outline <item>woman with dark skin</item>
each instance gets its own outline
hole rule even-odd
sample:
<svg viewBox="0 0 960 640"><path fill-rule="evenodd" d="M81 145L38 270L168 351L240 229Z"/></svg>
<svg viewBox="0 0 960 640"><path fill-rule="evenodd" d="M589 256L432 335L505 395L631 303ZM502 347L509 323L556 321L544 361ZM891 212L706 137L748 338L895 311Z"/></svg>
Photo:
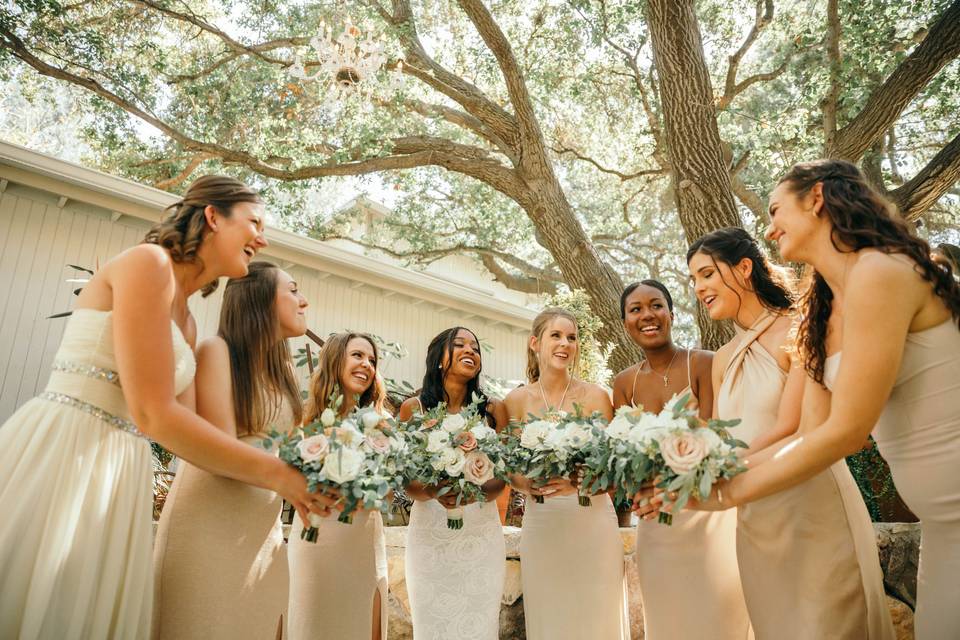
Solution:
<svg viewBox="0 0 960 640"><path fill-rule="evenodd" d="M748 638L750 626L742 591L736 557L736 517L734 513L713 514L684 512L675 516L671 527L643 520L637 526L636 555L644 614L645 637L651 640L711 638L741 640ZM615 409L625 405L641 407L658 414L672 397L690 394L689 406L698 407L701 418L710 418L713 409L712 352L679 348L672 342L673 299L666 287L655 279L628 285L621 297L621 313L626 333L643 349L645 359L616 375L613 393ZM698 603L697 616L683 615L681 603L692 600Z"/></svg>
<svg viewBox="0 0 960 640"><path fill-rule="evenodd" d="M504 577L504 542L496 500L506 484L501 480L491 479L482 486L486 500L480 505L461 498L460 504L465 505L462 530L449 530L446 509L456 506L458 496L453 491L437 498L440 487L411 483L406 492L415 500L411 513L406 546L406 575L415 637L495 640L499 634L499 617ZM487 427L499 431L507 425L505 406L500 400L485 398L479 384L482 362L479 341L473 332L463 327L453 327L442 332L434 338L428 347L423 385L418 395L408 399L400 406L399 419L404 422L443 403L450 414L458 414L472 402L474 395L480 398L479 411Z"/></svg>

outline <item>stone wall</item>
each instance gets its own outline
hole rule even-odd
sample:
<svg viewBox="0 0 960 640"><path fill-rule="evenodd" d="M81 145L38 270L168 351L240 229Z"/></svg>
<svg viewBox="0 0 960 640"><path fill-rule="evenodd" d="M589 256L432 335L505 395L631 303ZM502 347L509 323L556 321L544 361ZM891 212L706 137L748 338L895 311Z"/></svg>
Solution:
<svg viewBox="0 0 960 640"><path fill-rule="evenodd" d="M887 592L895 597L887 598L899 640L913 640L913 613L911 607L915 604L917 559L919 546L919 527L915 524L875 524ZM406 538L406 527L386 527L386 538L390 592L389 601L390 607L389 640L413 640L409 604L404 575L404 561ZM500 638L504 640L521 640L525 637L519 552L520 528L504 526L506 573L500 623ZM638 576L633 558L635 535L634 528L622 528L620 532L623 544L625 568L630 609L631 636L633 640L643 640L643 613L639 595Z"/></svg>

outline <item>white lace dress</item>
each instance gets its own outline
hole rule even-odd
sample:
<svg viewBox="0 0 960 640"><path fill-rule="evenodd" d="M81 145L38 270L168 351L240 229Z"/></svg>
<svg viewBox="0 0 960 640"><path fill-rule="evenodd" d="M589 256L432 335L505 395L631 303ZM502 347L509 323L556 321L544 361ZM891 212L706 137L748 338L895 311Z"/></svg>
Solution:
<svg viewBox="0 0 960 640"><path fill-rule="evenodd" d="M469 504L464 508L463 529L452 530L447 527L447 511L437 500L415 501L411 511L405 557L406 580L416 640L497 640L499 632L499 616L505 577L505 544L496 501Z"/></svg>
<svg viewBox="0 0 960 640"><path fill-rule="evenodd" d="M405 561L406 575L415 639L420 640L494 640L498 638L500 608L505 576L505 544L496 502L474 503L464 507L464 527L458 531L447 528L447 510L436 500L414 502L408 532Z"/></svg>
<svg viewBox="0 0 960 640"><path fill-rule="evenodd" d="M149 441L137 433L126 406L114 356L111 312L79 308L68 321L45 392L23 405L0 429L0 579L0 639L143 639L150 633L152 574L152 459ZM196 370L192 351L175 324L172 328L175 362L174 385L177 395L188 387Z"/></svg>

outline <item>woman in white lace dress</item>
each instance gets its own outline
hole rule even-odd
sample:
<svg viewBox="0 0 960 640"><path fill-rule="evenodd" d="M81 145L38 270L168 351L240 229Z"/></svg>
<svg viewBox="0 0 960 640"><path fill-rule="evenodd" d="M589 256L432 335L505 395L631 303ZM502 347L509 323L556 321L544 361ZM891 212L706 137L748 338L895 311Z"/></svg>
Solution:
<svg viewBox="0 0 960 640"><path fill-rule="evenodd" d="M594 495L588 508L578 505L577 488L569 478L554 478L542 485L535 486L529 479L515 476L510 481L516 489L530 496L543 496L543 503L528 498L523 519L520 549L526 636L529 640L626 640L630 633L625 594L623 550L616 514L609 494ZM527 421L531 415L548 419L562 412L573 413L578 405L587 415L598 410L609 420L613 413L610 397L604 389L573 376L579 356L578 331L575 316L562 308L547 308L534 319L528 350L527 385L514 390L504 399L510 420L519 423Z"/></svg>
<svg viewBox="0 0 960 640"><path fill-rule="evenodd" d="M302 516L328 502L325 497L308 493L302 475L275 457L238 441L194 413L193 393L195 324L187 306L187 297L203 288L211 288L221 276L242 277L258 250L265 245L260 199L255 192L232 178L208 175L197 180L141 244L106 262L85 287L68 322L46 390L20 408L0 429L0 638L117 639L146 638L150 631L152 577L151 573L152 463L148 437L201 468L275 491L295 505Z"/></svg>
<svg viewBox="0 0 960 640"><path fill-rule="evenodd" d="M438 488L415 483L407 487L408 495L414 499L408 531L405 563L406 575L415 639L420 640L494 640L498 637L500 608L504 581L504 540L496 499L505 486L503 481L494 479L482 486L487 499L482 503L467 504L464 510L464 527L458 531L447 528L446 508L455 504L456 495L436 496ZM506 425L506 413L502 402L485 398L479 384L481 368L481 352L479 342L473 332L463 327L453 327L442 332L432 340L427 350L425 375L419 395L409 399L400 406L399 418L402 422L444 403L450 413L458 413L468 405L475 393L482 398L479 409L489 425L499 430Z"/></svg>

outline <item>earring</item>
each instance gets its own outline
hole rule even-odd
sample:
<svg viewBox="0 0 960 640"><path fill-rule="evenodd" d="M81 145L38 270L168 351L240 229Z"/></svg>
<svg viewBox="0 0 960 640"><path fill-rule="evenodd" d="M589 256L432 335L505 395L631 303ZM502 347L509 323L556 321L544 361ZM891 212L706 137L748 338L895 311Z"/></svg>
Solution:
<svg viewBox="0 0 960 640"><path fill-rule="evenodd" d="M442 370L443 369L443 365L442 364L438 366L438 370Z"/></svg>

